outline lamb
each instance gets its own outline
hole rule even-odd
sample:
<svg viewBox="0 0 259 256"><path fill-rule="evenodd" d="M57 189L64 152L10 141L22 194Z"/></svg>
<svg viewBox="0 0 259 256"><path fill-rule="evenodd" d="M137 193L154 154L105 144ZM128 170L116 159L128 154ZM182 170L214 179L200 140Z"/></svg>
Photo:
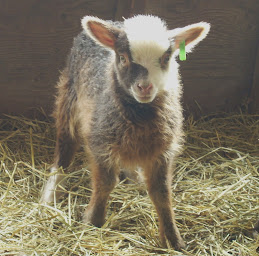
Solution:
<svg viewBox="0 0 259 256"><path fill-rule="evenodd" d="M92 195L84 214L84 222L100 227L104 224L106 206L109 195L116 184L121 169L125 168L134 172L138 167L142 169L148 192L158 214L161 243L166 247L167 241L177 250L184 248L185 244L176 225L171 198L171 187L172 173L175 160L182 148L184 135L183 130L183 119L181 102L182 88L179 76L176 57L179 53L179 45L184 40L186 45L186 52L190 52L195 45L205 38L211 26L207 23L203 22L172 30L168 30L165 22L158 17L147 15L138 15L120 22L105 21L95 17L87 16L82 19L83 30L75 39L66 67L61 74L59 82L54 114L56 121L57 136L54 157L54 163L51 169L52 175L48 180L43 190L41 202L50 203L60 196L57 187L63 177L62 168L65 172L69 166L78 147L82 144L89 158L92 177Z"/></svg>

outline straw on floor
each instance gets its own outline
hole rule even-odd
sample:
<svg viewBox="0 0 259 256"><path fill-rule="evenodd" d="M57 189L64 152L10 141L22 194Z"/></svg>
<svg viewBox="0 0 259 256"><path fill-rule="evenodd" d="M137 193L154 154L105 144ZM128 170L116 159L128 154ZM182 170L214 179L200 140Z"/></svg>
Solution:
<svg viewBox="0 0 259 256"><path fill-rule="evenodd" d="M180 253L170 249L162 248L158 237L157 216L154 208L147 194L144 184L118 184L110 196L106 223L101 229L89 225L82 227L81 217L91 193L90 175L83 151L78 153L66 180L65 194L61 201L51 205L39 205L40 191L49 174L48 169L51 163L55 142L55 130L52 122L35 120L18 117L8 116L0 120L0 255L109 255L162 255L223 256L253 256L258 255L259 240L252 228L259 217L259 115L241 114L211 116L195 121L190 117L186 122L186 141L184 153L178 159L172 186L174 207L179 228L182 235L187 243L186 251Z"/></svg>

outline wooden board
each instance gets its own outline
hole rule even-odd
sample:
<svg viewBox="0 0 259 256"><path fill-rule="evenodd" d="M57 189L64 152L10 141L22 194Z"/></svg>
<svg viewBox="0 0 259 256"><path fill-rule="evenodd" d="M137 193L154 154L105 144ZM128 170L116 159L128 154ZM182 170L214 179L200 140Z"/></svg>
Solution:
<svg viewBox="0 0 259 256"><path fill-rule="evenodd" d="M252 89L251 89L249 101L250 105L250 109L251 113L255 113L253 114L259 113L259 44L258 42L257 54L256 56L254 72L253 77L253 82Z"/></svg>
<svg viewBox="0 0 259 256"><path fill-rule="evenodd" d="M117 2L116 11L114 19L122 21L124 16L124 18L126 18L131 17L138 14L143 14L145 13L146 5L147 0L118 0Z"/></svg>

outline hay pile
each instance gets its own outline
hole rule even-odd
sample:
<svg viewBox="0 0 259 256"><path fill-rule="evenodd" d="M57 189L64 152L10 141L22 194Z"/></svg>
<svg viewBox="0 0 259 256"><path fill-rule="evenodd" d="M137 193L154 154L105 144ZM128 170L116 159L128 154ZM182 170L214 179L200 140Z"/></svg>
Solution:
<svg viewBox="0 0 259 256"><path fill-rule="evenodd" d="M208 117L198 121L190 119L186 122L187 140L184 153L178 160L173 184L174 204L178 226L187 244L186 252L178 253L171 249L162 249L159 242L156 212L150 201L143 184L119 184L110 196L107 218L104 228L99 229L91 226L81 229L81 217L84 207L88 203L91 192L89 174L83 152L78 153L67 181L67 194L62 201L50 206L39 205L38 201L43 183L47 178L47 170L52 161L55 141L55 130L51 122L30 120L25 118L9 117L0 120L0 255L100 255L173 255L250 256L257 255L256 250L259 245L259 240L253 237L252 228L259 216L259 116L236 114L219 117Z"/></svg>

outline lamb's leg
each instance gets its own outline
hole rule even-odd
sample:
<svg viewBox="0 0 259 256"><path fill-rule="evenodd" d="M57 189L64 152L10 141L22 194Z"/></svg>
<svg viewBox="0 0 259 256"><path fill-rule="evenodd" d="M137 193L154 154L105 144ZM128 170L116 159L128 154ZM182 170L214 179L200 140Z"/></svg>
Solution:
<svg viewBox="0 0 259 256"><path fill-rule="evenodd" d="M118 172L116 169L110 168L97 164L91 164L92 180L92 186L93 190L89 204L86 209L84 214L83 221L86 223L90 223L100 228L105 222L106 206L108 198L110 193L113 189L117 182L118 178Z"/></svg>
<svg viewBox="0 0 259 256"><path fill-rule="evenodd" d="M176 225L175 221L174 212L172 207L171 196L171 173L168 162L164 159L155 164L153 167L145 169L144 172L148 189L149 195L154 204L155 205L159 220L160 235L163 246L166 246L166 238L172 246L177 250L185 247L185 244Z"/></svg>
<svg viewBox="0 0 259 256"><path fill-rule="evenodd" d="M72 160L75 152L77 148L77 144L76 140L72 138L68 132L67 133L65 129L61 129L60 132L58 129L57 136L56 145L54 159L54 163L52 167L51 168L51 173L57 173L51 176L50 176L47 182L44 187L40 201L41 202L51 203L56 199L54 198L58 199L62 194L62 192L58 187L58 185L61 185L64 177L64 173L60 170L61 166L64 172L65 171L67 167L68 167Z"/></svg>
<svg viewBox="0 0 259 256"><path fill-rule="evenodd" d="M71 83L69 83L69 79L67 73L66 68L62 73L58 85L58 94L56 100L56 107L55 112L57 135L55 151L54 156L54 163L51 169L51 173L57 173L50 176L43 190L40 202L53 202L55 198L57 199L62 193L58 189L57 185L61 183L64 177L64 173L59 169L63 168L63 172L68 167L72 160L75 152L77 148L77 140L71 134L70 128L76 126L72 117L74 116L72 112L75 96L75 91L74 91ZM73 130L73 135L75 132Z"/></svg>

